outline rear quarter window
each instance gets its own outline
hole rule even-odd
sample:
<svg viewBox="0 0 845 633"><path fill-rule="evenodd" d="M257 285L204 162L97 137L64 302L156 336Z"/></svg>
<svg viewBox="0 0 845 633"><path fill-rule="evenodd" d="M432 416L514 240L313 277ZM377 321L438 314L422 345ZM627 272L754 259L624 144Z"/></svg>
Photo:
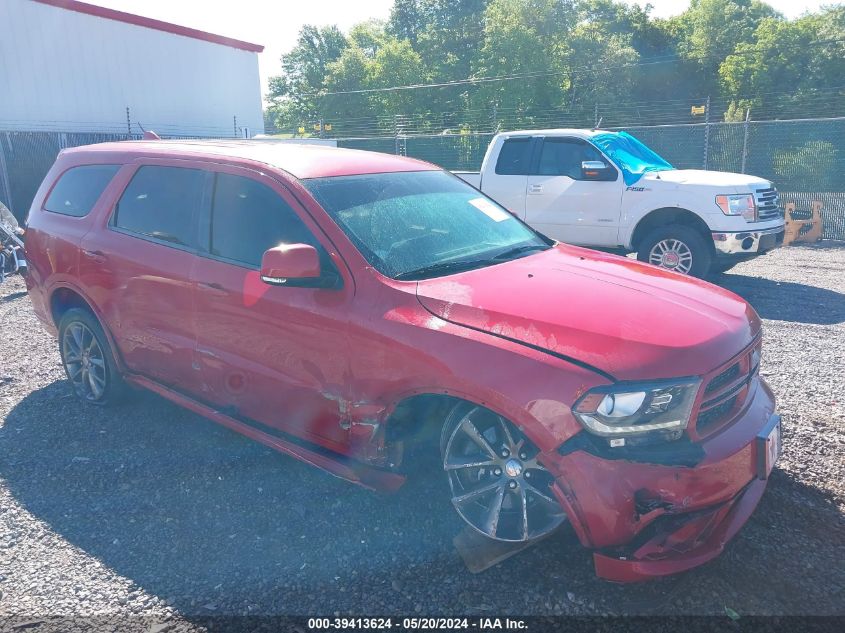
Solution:
<svg viewBox="0 0 845 633"><path fill-rule="evenodd" d="M495 169L496 175L528 175L529 171L531 153L532 139L527 137L505 139L499 154Z"/></svg>
<svg viewBox="0 0 845 633"><path fill-rule="evenodd" d="M49 212L77 217L84 217L89 213L115 174L119 169L121 165L87 165L70 168L61 175L44 203L43 208Z"/></svg>

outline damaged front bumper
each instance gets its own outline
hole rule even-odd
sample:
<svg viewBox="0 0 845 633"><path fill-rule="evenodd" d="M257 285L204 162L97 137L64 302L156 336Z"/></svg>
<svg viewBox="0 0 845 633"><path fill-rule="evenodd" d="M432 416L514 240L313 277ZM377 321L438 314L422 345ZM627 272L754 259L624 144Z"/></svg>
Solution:
<svg viewBox="0 0 845 633"><path fill-rule="evenodd" d="M735 256L761 254L778 247L782 245L784 238L784 224L773 228L735 232L713 232L712 236L715 249L718 256Z"/></svg>
<svg viewBox="0 0 845 633"><path fill-rule="evenodd" d="M765 490L768 474L780 452L780 417L774 414L774 399L763 381L741 417L721 432L698 445L701 452L695 464L652 463L614 458L581 450L547 456L557 479L552 489L566 512L582 544L594 550L594 559L597 576L616 582L635 582L686 571L717 557L752 514Z"/></svg>
<svg viewBox="0 0 845 633"><path fill-rule="evenodd" d="M766 486L766 481L757 479L752 481L736 498L712 510L688 515L665 516L671 521L653 523L657 529L649 531L649 536L639 545L605 552L599 551L594 553L594 562L597 575L607 580L618 582L635 582L683 572L710 561L721 553L727 543L747 521L761 499Z"/></svg>

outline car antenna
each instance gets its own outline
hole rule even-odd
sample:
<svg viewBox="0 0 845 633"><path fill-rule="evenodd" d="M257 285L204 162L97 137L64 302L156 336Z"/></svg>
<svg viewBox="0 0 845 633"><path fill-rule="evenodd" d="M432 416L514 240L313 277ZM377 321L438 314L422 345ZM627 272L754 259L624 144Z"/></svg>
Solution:
<svg viewBox="0 0 845 633"><path fill-rule="evenodd" d="M592 130L594 131L600 128L603 118L604 117L600 117Z"/></svg>

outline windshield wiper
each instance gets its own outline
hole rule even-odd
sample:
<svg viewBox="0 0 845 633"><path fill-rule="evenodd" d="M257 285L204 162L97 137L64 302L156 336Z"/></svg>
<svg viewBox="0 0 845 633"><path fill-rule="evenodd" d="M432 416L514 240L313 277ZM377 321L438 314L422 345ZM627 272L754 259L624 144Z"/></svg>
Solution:
<svg viewBox="0 0 845 633"><path fill-rule="evenodd" d="M497 261L510 258L520 254L536 250L546 250L550 247L545 244L530 244L513 247L496 254L493 259Z"/></svg>
<svg viewBox="0 0 845 633"><path fill-rule="evenodd" d="M440 262L397 274L393 277L398 280L405 280L420 279L439 274L448 274L483 266L488 265L497 261L491 258L463 260Z"/></svg>

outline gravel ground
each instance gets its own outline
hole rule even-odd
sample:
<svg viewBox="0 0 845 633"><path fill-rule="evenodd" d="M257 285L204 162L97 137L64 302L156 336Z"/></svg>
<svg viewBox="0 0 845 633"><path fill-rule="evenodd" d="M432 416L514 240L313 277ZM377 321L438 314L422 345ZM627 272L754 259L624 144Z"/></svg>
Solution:
<svg viewBox="0 0 845 633"><path fill-rule="evenodd" d="M784 421L784 453L758 511L719 559L684 576L630 587L605 583L594 576L590 553L581 548L569 527L481 575L468 574L450 541L461 528L445 500L426 483L412 483L392 497L368 492L272 451L152 395L142 393L120 408L103 410L82 405L72 397L61 368L56 344L35 319L21 279L13 277L0 288L0 614L38 621L53 616L141 616L181 628L215 614L410 615L631 614L725 614L726 607L740 614L845 614L845 534L843 516L845 497L845 245L785 248L739 267L715 280L751 301L765 322L764 374L777 394Z"/></svg>

